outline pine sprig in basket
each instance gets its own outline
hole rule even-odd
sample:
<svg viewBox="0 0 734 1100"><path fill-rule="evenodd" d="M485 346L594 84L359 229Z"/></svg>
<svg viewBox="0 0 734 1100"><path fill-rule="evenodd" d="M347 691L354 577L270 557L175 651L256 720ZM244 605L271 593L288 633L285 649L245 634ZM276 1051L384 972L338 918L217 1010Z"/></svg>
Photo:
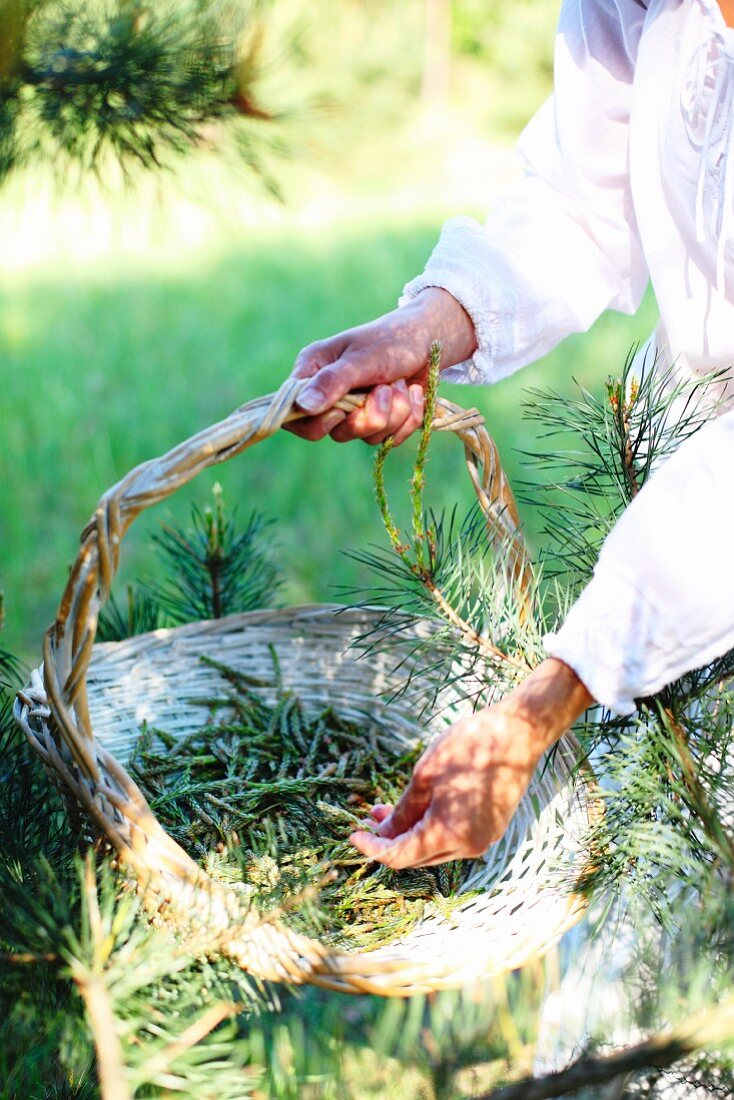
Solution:
<svg viewBox="0 0 734 1100"><path fill-rule="evenodd" d="M120 863L145 884L146 903L187 936L204 922L227 954L254 977L294 982L308 981L338 990L396 996L455 986L513 968L548 950L584 910L579 897L558 881L554 868L577 858L578 824L588 815L589 793L570 780L576 746L569 737L554 758L554 770L537 774L504 840L476 861L464 886L476 892L445 918L430 914L392 944L367 951L344 951L286 926L278 914L262 913L230 885L213 880L165 830L126 768L143 721L180 739L201 725L201 700L221 694L221 674L201 661L202 655L268 680L263 696L271 706L277 685L271 651L276 650L284 689L299 699L310 722L331 705L343 721L363 720L365 713L392 730L397 756L472 709L471 688L459 682L475 674L454 664L450 649L426 661L421 652L430 633L442 633L434 616L401 623L399 636L388 626L383 648L376 638L386 617L383 609L326 606L251 612L136 636L128 641L93 647L99 610L108 599L123 536L138 513L183 486L199 472L267 438L294 416L303 381L289 378L276 393L243 406L226 419L134 470L105 495L82 535L82 545L44 649L44 664L17 698L16 719L54 777L116 849ZM463 443L468 468L492 543L506 551L497 558L509 570L508 593L529 568L518 534L516 509L494 446L476 409L466 412L438 398L431 428L455 432ZM350 412L364 400L363 395L347 395L338 406ZM354 643L369 634L376 644L367 651L356 651ZM407 680L399 699L394 691Z"/></svg>
<svg viewBox="0 0 734 1100"><path fill-rule="evenodd" d="M159 729L145 729L128 766L162 825L215 880L232 883L263 912L284 909L302 931L318 928L329 944L366 948L391 942L433 911L446 916L465 899L456 893L471 864L460 862L426 870L395 872L366 860L347 841L348 832L360 827L374 802L396 802L423 747L420 743L396 756L392 737L367 712L361 722L344 720L329 706L310 718L295 694L281 688L270 705L256 691L261 682L218 662L206 661L222 675L223 694L194 700L207 714L200 728L181 740ZM313 905L294 909L291 901L315 885L321 887Z"/></svg>

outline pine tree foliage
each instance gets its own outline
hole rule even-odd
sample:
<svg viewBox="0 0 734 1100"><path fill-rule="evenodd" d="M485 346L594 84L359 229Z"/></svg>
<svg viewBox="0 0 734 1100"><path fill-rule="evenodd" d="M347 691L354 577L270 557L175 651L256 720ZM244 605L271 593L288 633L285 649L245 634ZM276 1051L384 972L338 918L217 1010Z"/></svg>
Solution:
<svg viewBox="0 0 734 1100"><path fill-rule="evenodd" d="M79 856L59 799L17 731L7 725L0 755L5 776L10 766L18 778L0 792L4 797L3 836L12 842L0 852L0 1004L5 1042L0 1047L0 1094L9 1099L57 1097L64 1100L169 1095L237 1100L253 1095L285 1099L362 1097L362 1081L386 1082L387 1095L403 1095L407 1077L435 1097L450 1097L457 1073L480 1074L488 1059L504 1067L512 1052L531 1050L543 972L529 973L503 994L499 985L479 999L475 992L392 1003L366 997L347 1013L344 998L310 990L284 1013L272 993L254 987L237 968L219 956L208 958L206 942L181 942L150 926L127 882L90 852ZM115 1075L124 1092L116 1093L109 1086ZM28 795L45 791L45 802Z"/></svg>
<svg viewBox="0 0 734 1100"><path fill-rule="evenodd" d="M587 886L593 890L623 885L626 891L639 891L666 927L675 922L683 893L694 890L712 921L723 903L725 925L732 917L732 908L723 902L734 872L734 801L733 694L734 654L728 653L704 668L691 672L650 699L640 700L635 718L615 718L597 708L578 729L603 785L605 813L589 837L590 850L596 854ZM577 403L562 402L556 395L533 394L529 413L548 427L549 434L572 433L573 443L549 463L566 476L540 488L554 503L544 510L553 558L548 571L558 570L575 593L590 577L602 540L660 462L714 415L716 403L711 394L720 378L717 373L698 381L678 383L672 370L656 370L656 363L644 363L641 377L634 377L634 355L630 355L619 380L609 380L602 400L582 391Z"/></svg>
<svg viewBox="0 0 734 1100"><path fill-rule="evenodd" d="M571 600L589 579L603 539L661 461L708 420L716 409L710 393L719 376L682 384L650 362L636 378L631 354L619 379L610 379L602 399L582 390L577 402L535 391L528 409L561 444L556 454L536 456L540 466L561 476L525 492L535 502L548 497L545 518L552 549L529 615L524 620L503 588L501 570L487 568L488 551L476 516L462 523L425 514L410 534L398 531L387 506L382 469L388 445L377 458L377 495L394 554L359 554L380 578L369 595L392 603L397 633L403 616L421 613L437 619L442 609L432 590L440 588L455 615L445 615L443 628L418 645L423 654L436 652L434 669L457 686L456 663L473 631L483 642L474 644L473 672L482 669L489 683L475 698L484 703L502 694L541 659L543 629L562 619ZM596 707L577 725L586 763L594 764L603 809L585 839L590 861L582 881L569 884L635 912L641 927L653 917L666 932L655 940L660 951L679 952L679 975L706 975L708 1003L715 1005L734 981L734 836L733 653L728 654L663 689L655 698L640 700L635 718L617 718ZM646 994L648 1027L677 1014L661 1001L659 958ZM686 996L666 965L664 989ZM722 1081L729 1071L724 1055L714 1061ZM639 1022L645 1014L643 1001L633 1005ZM422 495L413 484L413 505L422 505ZM446 642L451 634L454 639L446 661Z"/></svg>
<svg viewBox="0 0 734 1100"><path fill-rule="evenodd" d="M223 4L216 0L165 0L155 3L138 0L3 0L0 4L0 176L40 156L64 159L88 169L99 169L110 156L123 166L161 167L193 147L222 137L222 127L229 126L241 155L254 167L259 167L263 120L269 116L256 102L259 38L257 4Z"/></svg>
<svg viewBox="0 0 734 1100"><path fill-rule="evenodd" d="M484 704L503 695L540 660L544 616L535 591L520 594L516 585L508 579L504 547L495 547L488 537L488 520L478 505L460 520L456 512L439 516L425 504L426 468L438 377L439 351L436 344L432 353L424 416L410 489L411 529L399 531L390 509L384 471L392 446L390 439L378 449L374 469L376 497L390 547L351 552L351 556L370 569L375 579L363 602L386 606L384 618L358 642L367 650L376 644L383 648L393 639L404 645L406 627L410 628L417 618L431 621L434 627L430 639L415 641L412 656L420 656L421 675L434 680L436 692L426 694L426 711L434 706L436 693L446 686L460 687L462 694ZM410 684L410 672L398 690L404 690Z"/></svg>
<svg viewBox="0 0 734 1100"><path fill-rule="evenodd" d="M474 512L463 522L434 516L423 508L424 469L428 453L428 432L423 429L412 487L413 517L411 532L399 532L390 512L383 480L389 442L378 453L375 470L377 498L393 551L357 554L380 578L369 597L393 606L386 619L399 635L402 625L416 615L444 620L441 628L416 645L443 683L459 684L469 670L485 679L475 690L476 701L485 703L503 694L542 659L542 635L555 618L562 619L572 593L588 580L605 535L660 462L714 414L710 392L719 375L694 383L676 384L670 371L656 372L651 363L638 379L633 372L634 355L629 356L620 379L608 381L603 399L583 391L576 403L537 391L532 394L529 410L554 435L563 435L568 447L542 459L544 468L561 471L563 478L540 486L532 495L554 499L545 512L559 579L551 564L530 608L518 606L517 593L506 583L500 554L491 555L481 514ZM617 718L596 707L577 728L602 783L606 811L587 839L593 857L585 886L590 890L624 887L639 890L660 918L669 924L677 893L686 884L705 892L719 881L722 866L734 874L734 743L734 696L727 680L734 672L734 654L726 654L710 666L691 673L650 699L641 700L636 718ZM428 391L426 420L431 414L432 392Z"/></svg>
<svg viewBox="0 0 734 1100"><path fill-rule="evenodd" d="M575 401L551 391L529 390L524 406L525 415L543 427L542 437L556 441L552 453L525 453L526 460L535 464L544 481L525 486L525 501L542 512L549 544L545 566L546 575L559 575L574 594L589 581L603 541L623 511L652 474L654 468L711 417L714 403L712 393L722 374L718 371L697 380L677 381L673 367L662 369L656 357L647 358L636 376L637 349L631 349L620 378L607 380L605 395L600 397L580 387Z"/></svg>
<svg viewBox="0 0 734 1100"><path fill-rule="evenodd" d="M534 988L514 979L480 996L417 998L401 1005L367 999L351 1013L314 990L284 1011L266 1010L265 994L201 943L181 943L150 926L128 884L101 859L79 854L60 799L10 724L7 688L0 713L0 832L0 1006L13 1050L0 1049L3 1086L8 1097L107 1097L104 1082L117 1074L130 1095L239 1096L362 1098L369 1080L388 1095L519 1097L568 1095L623 1076L625 1096L661 1097L665 1076L654 1059L665 1057L681 1080L730 1095L732 1076L734 945L733 691L729 682L734 666L730 654L640 703L635 718L615 719L598 708L586 715L577 732L597 774L604 810L587 835L590 864L583 886L614 913L626 908L643 934L626 982L633 1018L646 1033L671 1024L670 1039L631 1046L620 1062L607 1054L604 1035L591 1036L583 1058L562 1078L511 1082L530 1069L542 980ZM418 645L437 679L483 703L506 691L542 658L541 639L583 580L605 533L663 456L709 416L704 387L671 399L671 389L649 374L634 380L630 364L599 400L587 394L565 410L554 396L533 395L535 411L546 410L550 430L578 433L556 460L561 476L544 494L561 494L564 522L551 515L561 577L551 564L522 609L503 569L501 553L487 549L485 521L477 512L464 521L433 514L423 503L429 436L422 434L411 492L410 530L399 532L389 509L384 473L389 447L379 453L376 473L378 500L389 535L389 549L359 555L376 568L378 600L394 604L383 624L399 638L406 621L423 614L436 625ZM131 601L117 627L204 616L220 613L269 600L274 576L254 563L256 521L241 531L217 498L213 508L195 512L189 531L168 530L158 542L173 571L161 588L138 588L148 603ZM0 671L10 685L17 677L12 661L0 657ZM568 574L577 561L581 578Z"/></svg>
<svg viewBox="0 0 734 1100"><path fill-rule="evenodd" d="M279 581L277 568L264 550L263 537L270 523L257 513L253 513L241 531L235 517L226 513L221 486L215 484L213 504L201 510L194 506L191 516L191 527L187 532L173 526L165 526L153 539L168 569L171 581L149 590L150 597L157 602L170 621L176 624L227 615L272 605Z"/></svg>
<svg viewBox="0 0 734 1100"><path fill-rule="evenodd" d="M97 631L97 640L102 641L116 641L158 629L163 623L161 608L148 592L130 583L126 589L125 603L121 604L112 594L100 614Z"/></svg>
<svg viewBox="0 0 734 1100"><path fill-rule="evenodd" d="M728 896L734 870L734 833L732 829L732 792L734 781L734 754L731 749L734 700L728 687L717 691L716 713L679 716L659 703L641 704L639 715L624 732L617 733L604 755L594 757L595 770L604 783L604 814L587 838L594 858L585 886L592 890L624 886L625 890L639 892L666 927L671 928L691 915L682 910L682 898L695 894L706 909L707 931L712 934L716 923L726 928L734 917ZM608 732L589 721L583 733L592 742Z"/></svg>
<svg viewBox="0 0 734 1100"><path fill-rule="evenodd" d="M13 724L11 712L12 692L19 686L16 663L3 652L0 663L5 678L0 699L0 939L0 1004L4 1040L0 1047L0 1085L4 1098L57 1097L79 1100L99 1096L98 1076L116 1065L124 1078L125 1096L158 1094L169 1089L182 1096L240 1099L253 1091L253 1075L244 1069L250 1047L237 1033L233 1015L267 1003L239 970L223 960L208 963L208 942L181 941L150 925L130 884L105 861L98 864L91 850L80 856L64 807L39 762ZM101 1095L110 1097L109 1080Z"/></svg>
<svg viewBox="0 0 734 1100"><path fill-rule="evenodd" d="M33 837L28 836L29 818L16 801L16 821L25 825L25 833L0 860L0 985L5 1034L13 1039L11 1065L3 1065L11 1051L0 1051L5 1096L48 1095L41 1090L56 1073L58 1096L98 1096L97 1076L102 1084L102 1095L111 1097L110 1082L122 1074L126 1096L139 1095L142 1088L172 1089L182 1096L241 1097L252 1093L251 1075L244 1072L248 1049L228 1019L254 1004L254 993L241 973L226 965L206 962L207 943L179 942L147 923L134 891L104 863L96 869L93 853L78 857L67 833L65 851L56 842L52 863L42 842L55 813L47 809Z"/></svg>
<svg viewBox="0 0 734 1100"><path fill-rule="evenodd" d="M220 484L213 488L213 502L203 508L193 505L189 527L166 524L151 538L163 567L163 579L140 586L128 585L124 608L112 597L99 616L98 640L115 641L161 627L214 618L275 605L280 582L279 569L272 555L265 547L265 535L272 523L254 511L245 524L240 525L235 512L228 513Z"/></svg>

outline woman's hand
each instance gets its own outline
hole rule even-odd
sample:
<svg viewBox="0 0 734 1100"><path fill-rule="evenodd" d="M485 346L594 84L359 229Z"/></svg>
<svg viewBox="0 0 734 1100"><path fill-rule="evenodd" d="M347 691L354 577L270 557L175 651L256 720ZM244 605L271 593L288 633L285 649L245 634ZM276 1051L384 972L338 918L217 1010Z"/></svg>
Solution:
<svg viewBox="0 0 734 1100"><path fill-rule="evenodd" d="M301 408L312 415L288 425L289 430L306 439L319 440L329 433L338 443L359 438L371 444L378 444L391 435L397 446L422 423L424 391L431 346L435 340L442 344L442 368L460 362L472 355L476 347L474 328L468 314L453 296L440 288L427 288L407 305L369 323L308 346L298 356L292 373L294 377L314 379L298 398ZM371 390L365 405L349 415L333 408L334 403L351 390Z"/></svg>
<svg viewBox="0 0 734 1100"><path fill-rule="evenodd" d="M434 741L417 763L408 787L395 807L377 806L371 811L376 832L365 830L354 833L349 840L365 855L396 869L411 866L424 866L481 855L489 845L502 837L529 783L540 757L594 700L577 676L563 661L547 659L502 701L454 724Z"/></svg>

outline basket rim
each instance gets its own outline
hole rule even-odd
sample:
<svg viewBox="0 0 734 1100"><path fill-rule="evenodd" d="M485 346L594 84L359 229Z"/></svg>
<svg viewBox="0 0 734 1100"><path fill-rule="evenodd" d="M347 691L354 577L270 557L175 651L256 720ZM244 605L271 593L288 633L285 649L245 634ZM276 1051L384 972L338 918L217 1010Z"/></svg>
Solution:
<svg viewBox="0 0 734 1100"><path fill-rule="evenodd" d="M346 992L378 992L383 995L398 996L461 985L470 979L465 970L459 975L458 963L437 957L428 965L407 953L378 958L385 948L355 950L331 949L317 941L299 935L278 922L251 926L224 946L245 968L266 978L299 982L304 980ZM395 610L378 605L351 606L333 603L321 604L306 603L284 608L258 609L229 616L160 629L115 642L100 642L94 647L102 661L92 663L91 685L93 689L95 668L106 659L129 655L136 657L181 639L206 638L228 631L239 634L244 642L253 640L253 627L276 623L292 626L326 621L344 626L344 631ZM523 958L522 944L502 969L514 969L532 957L537 958L552 948L563 933L582 917L585 905L578 894L570 893L558 907L555 927L545 927L543 943ZM95 742L109 784L121 774L129 778L123 767L99 741ZM191 877L185 867L173 872L187 901L191 905ZM410 627L429 631L442 627L440 620L413 616ZM62 762L57 751L55 759L46 759L48 769L71 768L70 761ZM144 880L148 862L132 859L133 871ZM215 891L228 920L226 890ZM575 752L575 739L565 735L566 751ZM205 891L211 907L212 891L199 882L198 891ZM153 816L156 829L168 840L168 836ZM129 790L130 804L134 803L136 787ZM50 734L42 740L47 752ZM483 977L480 967L473 980ZM266 956L265 966L257 955ZM156 830L150 833L157 840Z"/></svg>
<svg viewBox="0 0 734 1100"><path fill-rule="evenodd" d="M193 905L210 913L216 901L222 929L227 929L232 907L225 891L206 887L204 873L162 829L137 786L112 754L93 735L85 677L94 647L98 613L108 597L118 567L122 540L137 516L193 479L202 470L227 460L274 434L289 421L304 415L297 408L299 394L308 381L290 378L274 393L247 403L223 420L182 442L166 454L138 465L102 496L92 517L82 532L80 548L54 620L43 641L44 664L31 674L31 684L16 697L15 716L52 777L87 814L117 850L119 860L144 882L156 876L161 897L181 888L175 904L186 908L183 916L188 919ZM466 411L439 397L431 428L455 433L463 445L466 464L492 543L501 543L509 580L521 593L532 573L521 535L515 503L495 445L484 426L484 417L475 409ZM240 925L236 956L241 965L262 977L298 981L332 981L337 958L326 954L322 946L274 924L266 925L258 918ZM174 630L197 632L215 631L222 620L208 620L209 625L189 624L136 636L137 647L164 642ZM343 957L352 992L375 991L375 966L365 966L362 974L353 973L356 956ZM405 960L413 976L400 983L395 963L382 967L386 995L406 995L410 981L417 982L415 961ZM247 612L249 625L299 613L292 608ZM300 614L307 617L345 614L340 604L306 604ZM337 404L349 413L366 397L354 393ZM258 951L267 957L267 964L258 967ZM421 989L438 988L439 983L422 983Z"/></svg>
<svg viewBox="0 0 734 1100"><path fill-rule="evenodd" d="M118 641L98 643L90 668L90 688L92 700L95 695L97 668L108 660L112 672L118 658L134 667L145 661L146 656L160 649L159 661L163 661L169 644L174 649L181 640L188 641L190 645L175 655L184 663L196 661L200 655L193 652L191 643L201 640L205 649L207 638L216 643L218 634L230 636L235 640L225 660L237 667L237 640L239 636L242 652L266 644L257 639L257 627L284 627L296 642L299 638L299 623L307 629L322 622L334 624L338 631L338 641L329 633L330 644L347 654L351 648L353 661L357 665L371 656L350 645L349 633L363 626L372 626L384 616L395 612L394 608L378 604L350 605L335 603L303 603L286 607L258 609L151 631ZM362 978L367 979L364 965L377 954L395 952L391 944L378 947L352 948L347 946L329 947L329 962L324 961L324 978L332 988L338 971L341 983L355 979L361 968ZM549 930L547 949L551 948L563 932L582 916L585 905L577 894L570 892L567 898L567 906L557 927ZM414 639L416 631L439 631L445 626L439 618L412 616L409 623L398 610L399 617L406 623L406 633ZM578 756L579 746L574 734L566 734L561 743L563 782L571 770L571 759ZM403 962L402 975L414 986L423 967L408 955ZM288 645L290 639L278 634L277 640L270 637L270 644L275 644L283 666L282 670L288 680L288 654L280 650L281 641ZM576 789L576 796L586 808L591 802L588 785L585 781L582 789ZM439 967L438 960L430 970L430 988L436 988ZM386 660L390 664L390 655L383 650L372 655L376 662ZM448 972L440 981L442 988L457 984ZM380 694L374 696L376 717L381 707ZM513 969L524 960L516 958L507 961ZM416 719L416 733L427 727ZM468 898L466 905L458 909L471 908L472 900ZM369 977L370 984L378 981L377 974ZM263 684L266 694L274 685Z"/></svg>

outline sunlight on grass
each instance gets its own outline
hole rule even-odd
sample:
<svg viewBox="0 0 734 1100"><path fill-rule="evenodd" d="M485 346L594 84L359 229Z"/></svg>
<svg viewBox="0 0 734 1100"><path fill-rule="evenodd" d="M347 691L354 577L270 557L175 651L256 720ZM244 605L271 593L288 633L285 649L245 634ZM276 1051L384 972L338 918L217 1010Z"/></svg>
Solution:
<svg viewBox="0 0 734 1100"><path fill-rule="evenodd" d="M343 182L298 163L283 173L287 205L276 205L253 186L195 157L184 178L144 179L134 190L90 184L59 187L52 175L39 173L10 181L0 212L0 378L6 415L0 515L0 585L6 592L5 644L34 659L60 594L80 531L101 493L134 465L169 448L249 399L278 388L301 345L391 309L405 281L422 268L445 217L458 211L480 215L516 171L513 155L478 138L466 121L454 126L448 118L440 128L409 127L384 138L383 159L345 190ZM371 497L371 450L358 444L345 451L330 442L314 449L284 433L217 471L229 500L245 513L254 507L276 518L289 602L338 599L338 587L365 579L342 552L380 539L379 518ZM649 302L639 318L604 317L589 336L570 340L545 360L493 389L444 386L447 397L481 407L495 432L511 479L525 476L519 451L537 442L518 412L523 386L541 384L567 391L573 378L598 389L607 373L618 371L631 343L647 336L654 315ZM429 472L430 493L437 507L466 506L472 498L459 447L440 439ZM131 534L124 552L121 581L153 567L144 532L164 514L168 504ZM209 494L210 478L169 502L175 515L185 516L191 499ZM400 498L411 459L408 448L394 459L395 495ZM532 512L524 517L532 539L537 527Z"/></svg>

